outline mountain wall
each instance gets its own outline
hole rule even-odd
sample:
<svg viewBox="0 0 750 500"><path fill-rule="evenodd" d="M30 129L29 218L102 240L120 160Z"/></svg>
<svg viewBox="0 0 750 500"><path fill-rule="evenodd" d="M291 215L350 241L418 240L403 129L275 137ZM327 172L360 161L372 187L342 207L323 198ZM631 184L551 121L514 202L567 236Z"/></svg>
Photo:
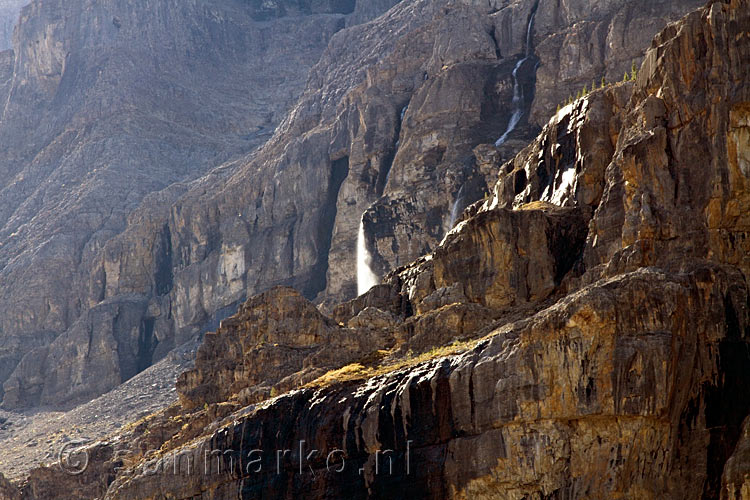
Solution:
<svg viewBox="0 0 750 500"><path fill-rule="evenodd" d="M498 175L490 196L469 206L434 251L396 270L362 296L334 307L329 319L295 291L280 286L249 300L201 345L194 369L182 375L177 387L184 405L151 417L120 437L92 447L93 466L81 479L52 468L35 469L17 496L31 500L59 498L59 484L69 485L66 498L148 499L165 498L295 498L303 494L318 498L541 498L742 499L750 486L747 477L748 423L750 416L750 271L747 208L750 189L750 72L750 5L747 0L716 0L657 34L634 81L592 91L558 111L530 144L505 163L487 145L476 152Z"/></svg>
<svg viewBox="0 0 750 500"><path fill-rule="evenodd" d="M597 2L597 6L525 0L506 3L406 0L370 23L354 25L374 17L391 4L341 2L189 4L152 10L144 18L136 7L102 6L81 11L80 23L54 21L57 10L49 0L39 0L24 11L3 129L8 183L2 198L8 219L2 253L5 309L13 312L3 318L5 401L7 407L62 403L99 394L197 334L213 329L247 297L277 285L293 286L327 309L356 295L358 228L376 278L434 249L462 209L488 192L497 174L497 161L508 159L531 138L550 109L590 81L621 74L643 55L644 39L701 2ZM266 139L301 86L300 76L317 56L302 95L264 147L248 156L241 156ZM496 163L478 160L473 149L503 136ZM235 153L236 159L202 175ZM141 40L134 48L123 43L134 36ZM147 91L138 83L154 80ZM154 146L153 137L166 138Z"/></svg>
<svg viewBox="0 0 750 500"><path fill-rule="evenodd" d="M473 303L496 313L468 338L479 339L442 356L370 378L338 372L328 387L297 390L224 421L223 427L177 454L154 459L112 483L107 498L189 498L199 490L222 496L291 498L301 490L318 497L479 498L741 498L746 488L746 419L750 413L747 385L750 362L750 304L746 209L749 183L747 126L750 10L746 0L716 1L662 31L649 50L635 83L599 90L562 109L529 147L503 166L491 198L473 207L432 254L388 276L389 293L376 288L349 307L351 317L377 317L363 308L368 303L392 311L394 293L408 304L400 318L415 325L448 310ZM207 449L222 457L206 471L190 475L187 463L197 463ZM287 450L292 458L278 469L274 450ZM175 475L149 477L145 472L160 465ZM420 328L411 328L397 343L417 340ZM199 359L195 369L211 379L212 367ZM440 346L452 340L434 335L420 339ZM565 229L572 225L588 233L581 239Z"/></svg>
<svg viewBox="0 0 750 500"><path fill-rule="evenodd" d="M161 306L158 297L171 290L171 243L164 220L171 204L195 182L212 170L212 179L226 177L231 165L265 142L304 88L309 69L320 56L333 34L358 19L372 18L388 7L387 2L357 6L357 2L264 2L232 0L217 2L106 2L38 0L23 8L15 34L13 50L0 53L0 291L0 379L5 383L5 406L14 407L87 399L122 382L172 349L174 342L153 325ZM130 227L138 231L139 253L128 253L129 266L103 268L108 242ZM147 224L158 219L156 232Z"/></svg>

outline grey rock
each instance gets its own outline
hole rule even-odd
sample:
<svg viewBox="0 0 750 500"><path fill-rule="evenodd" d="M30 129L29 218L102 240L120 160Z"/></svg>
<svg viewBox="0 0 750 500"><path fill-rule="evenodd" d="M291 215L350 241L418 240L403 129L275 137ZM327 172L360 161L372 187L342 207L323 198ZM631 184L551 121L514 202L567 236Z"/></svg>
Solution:
<svg viewBox="0 0 750 500"><path fill-rule="evenodd" d="M526 0L508 3L419 0L401 2L379 17L394 2L223 2L213 3L163 1L162 9L148 9L141 3L36 0L22 11L14 52L0 55L0 95L10 96L0 121L0 239L0 308L11 312L0 318L0 381L11 378L14 395L5 405L36 405L39 392L21 393L28 363L11 376L25 355L58 339L61 344L79 336L73 331L93 306L136 294L151 305L124 330L139 331L149 322L157 342L154 361L176 346L218 326L247 297L277 285L293 286L327 310L356 295L356 241L361 220L378 277L436 248L464 209L489 192L499 171L474 157L475 147L496 141L515 112L513 67L523 59L518 80L523 95L523 118L498 153L501 161L510 159L538 131L540 103L557 102L559 91L590 77L592 65L580 64L579 49L557 53L548 47L594 47L606 53L602 29L613 27L619 51L595 59L603 71L620 71L621 56L642 51L640 41L691 8L692 2L662 2L645 11L655 18L642 29L630 30L629 19L641 20L639 6L625 8L616 2L551 4ZM543 73L558 64L575 71L561 79ZM77 357L75 362L112 368L110 360L96 362ZM96 382L88 390L92 397L108 385ZM126 360L139 346L122 344ZM79 13L63 22L61 8ZM60 403L74 395L61 392L52 398ZM84 373L82 365L62 372Z"/></svg>
<svg viewBox="0 0 750 500"><path fill-rule="evenodd" d="M216 3L160 1L158 8L139 2L105 2L37 0L23 9L16 33L16 49L0 53L0 95L3 105L0 121L0 296L0 380L5 381L26 353L59 337L60 344L78 337L74 325L101 301L137 294L153 300L147 316L134 318L127 329L138 329L143 322L152 320L160 344L155 360L185 339L172 333L186 314L161 296L171 292L174 274L169 227L165 218L172 204L196 180L231 158L242 158L267 139L303 89L309 68L317 61L333 34L344 27L356 2L277 3L273 10L256 1L245 4L227 0ZM98 394L131 370L102 360L101 382L68 380L68 386L89 384L88 397ZM226 286L219 285L222 301L244 298L231 275ZM32 405L39 402L36 395L17 393L5 405ZM210 319L198 310L186 320L207 323L225 304L209 304ZM360 21L381 12L374 5L357 9ZM60 403L74 395L56 391L63 386L62 378L51 399ZM112 241L130 227L135 234L129 241ZM225 178L227 168L220 169L208 179ZM138 350L137 344L123 344L124 351ZM24 378L23 368L13 378ZM180 253L173 262L182 266ZM178 317L177 326L168 317Z"/></svg>
<svg viewBox="0 0 750 500"><path fill-rule="evenodd" d="M29 0L0 0L0 52L10 49L12 46L13 30L18 20L21 8L29 2Z"/></svg>

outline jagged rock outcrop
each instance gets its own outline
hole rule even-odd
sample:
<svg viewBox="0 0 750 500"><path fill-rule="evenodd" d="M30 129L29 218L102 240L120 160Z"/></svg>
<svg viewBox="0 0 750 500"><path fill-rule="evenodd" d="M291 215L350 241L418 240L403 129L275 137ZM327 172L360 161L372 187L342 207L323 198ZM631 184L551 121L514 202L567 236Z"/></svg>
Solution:
<svg viewBox="0 0 750 500"><path fill-rule="evenodd" d="M610 497L621 495L630 498L713 498L732 436L743 422L736 417L750 409L741 389L748 381L746 340L741 340L748 327L747 308L737 317L747 298L747 289L735 288L736 277L707 267L699 273L673 278L654 270L638 271L591 286L529 319L507 326L462 355L437 360L370 380L364 385L343 384L329 389L299 391L279 399L178 454L145 464L132 477L120 477L109 490L108 498L187 498L206 489L219 496L238 490L242 499L261 494L285 499L302 490L320 498L383 496L434 498ZM191 473L188 467L203 466L206 451L228 452L206 470ZM277 475L275 450L291 450ZM393 474L387 467L389 455L393 460ZM738 321L725 324L726 314ZM299 472L301 441L303 470Z"/></svg>
<svg viewBox="0 0 750 500"><path fill-rule="evenodd" d="M748 223L746 206L748 202L747 133L747 104L750 99L750 88L742 83L750 74L746 60L750 54L746 38L747 17L743 2L730 2L732 9L717 1L706 11L693 13L682 23L670 26L657 37L644 62L613 161L606 173L607 185L591 229L584 259L589 268L606 263L609 274L648 265L656 265L675 270L683 269L691 258L708 259L736 266L748 276Z"/></svg>
<svg viewBox="0 0 750 500"><path fill-rule="evenodd" d="M520 99L520 107L493 110L490 104L494 100L470 99L476 109L456 102L467 97L463 87L450 89L461 70L447 71L444 78L416 93L412 101L415 107L429 104L431 112L422 118L415 113L410 102L400 131L399 143L386 193L363 215L376 273L381 275L422 255L436 246L462 209L481 197L497 172L482 172L471 150L485 135L484 127L490 125L493 130L492 143L503 130L511 132L501 150L506 160L536 133L534 126L545 122L557 104L594 82L599 85L603 77L610 82L619 80L632 63L641 59L644 50L651 38L665 22L702 5L701 1L676 3L664 2L597 2L594 6L583 3L541 1L537 2L515 2L510 5L490 5L491 32L501 60L512 60L515 66L513 80L507 73L503 86L513 94L512 106ZM464 108L460 120L449 120L441 127L434 124L440 112L454 116L459 108ZM415 184L436 186L437 198L429 191L410 188ZM502 114L500 128L490 120L493 115Z"/></svg>
<svg viewBox="0 0 750 500"><path fill-rule="evenodd" d="M538 138L511 161L505 164L502 174L494 189L493 205L509 208L522 208L528 204L538 202L567 207L576 207L589 219L601 200L604 184L604 173L612 159L622 126L622 113L632 93L632 84L620 84L595 91L589 96L561 109L544 128ZM488 155L485 161L489 163L498 162L498 157Z"/></svg>
<svg viewBox="0 0 750 500"><path fill-rule="evenodd" d="M525 210L513 211L499 208L482 212L462 223L458 228L447 235L443 243L423 264L402 273L401 280L414 310L419 314L453 302L478 303L494 309L507 309L529 302L539 302L550 296L574 264L583 247L586 231L586 220L574 209ZM449 292L447 298L440 298L455 287L461 291L458 298Z"/></svg>
<svg viewBox="0 0 750 500"><path fill-rule="evenodd" d="M316 307L291 288L275 288L251 299L241 306L237 314L223 321L217 332L207 334L197 354L195 369L181 374L177 384L182 404L188 408L225 401L236 394L242 403L247 404L265 399L274 391L282 392L313 380L331 369L345 365L380 348L387 348L393 343L392 336L384 327L394 326L390 323L379 325L375 322L367 324L366 329L344 328L321 314Z"/></svg>
<svg viewBox="0 0 750 500"><path fill-rule="evenodd" d="M546 497L719 498L745 489L743 420L749 415L750 305L747 282L749 42L747 0L716 2L663 31L649 51L636 83L602 89L561 110L532 145L504 164L521 142L482 147L512 111L513 69L530 45L524 35L531 29L534 56L544 64L542 3L516 2L507 6L456 4L443 9L428 1L405 2L371 24L339 32L311 74L307 92L268 144L253 157L227 165L190 184L178 184L147 197L127 220L85 252L81 303L66 309L52 302L28 353L6 385L8 405L61 401L103 390L117 379L90 379L101 372L124 375L210 324L249 293L278 283L299 286L301 294L280 287L251 300L206 340L195 367L179 381L184 405L202 413L181 427L175 418L161 430L184 434L177 455L155 453L120 475L110 445L102 446L92 473L64 490L65 497L158 498L296 496L301 492L322 497L542 498ZM436 246L430 255L397 270L366 295L335 308L332 321L304 299L351 296L355 231L366 208L365 229L381 271ZM341 380L323 389L305 388L225 417L224 411L303 384L331 369L366 358L384 373L363 382ZM61 472L43 468L33 473L23 493L29 499L58 497ZM62 280L76 264L58 240L35 248ZM254 2L247 15L261 23L289 14L279 2ZM324 453L291 457L277 474L275 450L298 450L301 442ZM563 48L589 38L590 24L576 17ZM60 58L45 61L38 88L54 87ZM597 8L577 15L604 20L591 32L600 35L611 20ZM488 200L458 212L500 175ZM339 474L325 469L330 450L347 465ZM396 474L384 473L385 449L392 449ZM449 358L429 351L459 341ZM20 338L8 335L7 352L20 351ZM532 116L518 128L517 139L533 130ZM324 17L338 29L345 13ZM511 57L502 54L504 38L512 39ZM608 55L624 66L627 50ZM458 163L467 167L439 185ZM9 270L29 273L20 259ZM444 236L455 212L458 228ZM169 436L159 436L153 445L168 446ZM260 462L248 462L253 449L260 450ZM498 32L496 20L514 27Z"/></svg>
<svg viewBox="0 0 750 500"><path fill-rule="evenodd" d="M475 160L474 147L497 140L518 111L520 119L499 154L507 160L534 135L548 107L592 75L619 73L642 53L641 37L647 37L698 2L629 3L597 2L596 6L528 0L507 3L439 0L404 0L384 16L363 26L398 2L394 0L309 2L169 3L145 12L141 4L64 5L76 14L60 21L61 1L37 0L23 11L14 52L0 53L0 97L9 96L0 123L1 178L0 213L8 221L0 231L0 280L3 290L2 346L0 381L8 381L8 407L62 403L95 395L132 371L115 360L139 355L143 336L151 338L154 360L200 333L213 329L247 297L277 285L293 286L328 309L355 295L357 230L362 221L375 272L381 276L435 248L465 206L482 197L493 184L497 171ZM56 361L71 352L89 313L102 302L128 309L136 294L148 307L123 328L121 354L76 353L76 366L55 366ZM263 150L243 156L266 140L300 91L303 95ZM96 381L74 378L96 366L106 366L107 375ZM92 343L101 346L111 341L106 334ZM315 60L303 93L303 77ZM554 53L563 37L566 51Z"/></svg>
<svg viewBox="0 0 750 500"><path fill-rule="evenodd" d="M750 292L746 257L747 153L750 149L744 114L750 98L750 5L747 0L714 1L661 32L650 48L635 84L600 90L560 111L531 146L502 167L492 197L472 207L434 253L392 273L383 285L336 309L339 318L385 317L370 310L380 304L397 323L383 328L403 332L399 325L424 321L423 336L440 311L477 306L487 313L465 343L423 358L379 367L381 373L364 381L343 376L324 387L307 387L235 413L203 437L172 453L151 457L113 481L106 499L192 498L196 495L291 498L302 492L320 498L412 497L417 498L741 498L747 492L747 422L750 410ZM512 286L479 286L504 282L482 263L528 258L530 273L510 273ZM496 220L518 217L523 223L497 237L486 237ZM570 235L569 256L553 243L555 233ZM313 315L299 322L301 328L327 323L324 317ZM524 189L507 191L525 171ZM584 234L564 232L576 222ZM452 340L438 333L437 341L446 345ZM221 361L224 351L212 353L213 362ZM533 247L523 243L543 234ZM550 268L563 275L549 280ZM562 257L565 266L548 264Z"/></svg>

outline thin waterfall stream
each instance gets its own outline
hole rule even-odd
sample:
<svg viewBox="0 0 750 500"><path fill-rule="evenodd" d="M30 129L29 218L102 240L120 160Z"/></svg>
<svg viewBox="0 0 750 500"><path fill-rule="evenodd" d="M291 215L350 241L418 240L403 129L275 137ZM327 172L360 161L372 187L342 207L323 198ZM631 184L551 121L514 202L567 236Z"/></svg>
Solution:
<svg viewBox="0 0 750 500"><path fill-rule="evenodd" d="M498 147L505 143L509 135L514 131L521 119L524 113L524 106L525 102L522 85L519 82L518 73L522 66L534 56L532 46L532 35L533 25L536 13L536 4L528 22L526 38L525 54L523 58L517 63L512 72L513 84L513 111L506 129L502 136L495 142L495 146Z"/></svg>
<svg viewBox="0 0 750 500"><path fill-rule="evenodd" d="M449 227L451 230L454 226L460 212L460 207L463 202L464 196L464 185L462 185L459 190L457 194L456 198L453 204L450 215L450 223Z"/></svg>
<svg viewBox="0 0 750 500"><path fill-rule="evenodd" d="M362 295L379 283L379 279L372 269L372 256L369 251L366 244L366 239L364 229L364 220L361 219L358 232L357 245L357 264L356 268L357 272L357 283L358 295Z"/></svg>

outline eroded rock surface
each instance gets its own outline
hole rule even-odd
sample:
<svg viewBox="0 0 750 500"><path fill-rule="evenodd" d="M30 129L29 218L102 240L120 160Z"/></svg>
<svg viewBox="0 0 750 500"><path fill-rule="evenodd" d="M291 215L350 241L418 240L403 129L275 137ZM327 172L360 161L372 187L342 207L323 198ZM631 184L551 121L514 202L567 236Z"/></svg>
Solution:
<svg viewBox="0 0 750 500"><path fill-rule="evenodd" d="M0 281L3 307L0 381L8 383L5 407L66 403L101 393L131 375L131 358L159 360L172 348L213 329L246 298L277 285L293 286L328 309L355 296L358 227L362 221L375 275L382 276L435 248L466 207L481 197L493 186L498 170L476 160L473 150L510 132L498 155L506 161L532 137L555 105L590 79L619 73L640 57L647 41L662 25L695 7L699 2L595 2L594 9L585 3L520 0L507 3L436 0L218 2L209 4L160 0L158 9L139 3L35 0L22 11L14 52L0 52L0 101L5 103L0 121L0 219ZM76 348L82 326L103 306L130 311L120 317L122 334L96 333L92 345L116 345L117 356L100 349L76 353L74 366L58 366ZM97 366L98 380L80 376ZM147 306L132 314L134 297ZM249 153L270 138L264 149Z"/></svg>
<svg viewBox="0 0 750 500"><path fill-rule="evenodd" d="M236 301L251 287L241 276L254 266L267 266L269 282L298 284L302 292L279 286L248 300L203 343L194 368L178 379L182 407L172 407L90 451L98 456L92 472L76 484L53 466L33 471L19 491L26 500L60 498L51 484L71 485L66 498L148 499L241 498L479 498L539 498L736 499L746 495L750 369L750 296L747 237L750 70L750 3L746 0L715 1L666 28L653 41L635 82L611 85L562 108L516 156L505 158L511 147L464 143L475 159L477 186L497 176L487 197L465 208L451 231L436 236L435 250L396 269L363 296L332 307L330 318L308 300L333 284L332 266L320 282L319 253L309 253L270 230L258 244L280 243L260 258L235 246L254 234L246 223L225 225L221 216L235 200L254 200L240 218L258 220L272 198L270 219L310 239L320 224L299 229L298 219L332 222L335 238L340 209L302 212L281 202L280 192L335 203L356 191L352 177L384 164L371 147L398 125L405 140L413 100L399 125L398 104L384 111L380 86L399 80L386 70L402 39L363 39L358 58L376 60L365 74L323 72L327 58L342 58L351 36L391 29L397 19L414 51L437 47L432 30L451 19L472 27L483 8L465 4L434 12L428 2L401 4L371 24L337 34L311 78L334 94L333 76L349 81L349 91L334 95L310 91L255 161L277 152L274 168L254 171L252 179L273 179L274 194L243 182L254 162L211 177L224 190L218 196L204 179L191 186L168 212L157 241L170 241L170 260L183 263L178 273L165 273L173 288L158 301L135 302L153 318L163 309L181 315L186 332L215 305L216 287L225 287ZM505 64L499 56L467 57L461 48L461 61L401 84L417 88L461 78L467 66L477 69L478 81ZM303 190L305 176L315 177L318 171L295 163L302 151L309 151L307 167L321 161L330 167L316 193ZM111 274L116 248L104 265L107 289L127 288L130 274ZM304 274L275 274L279 250ZM385 217L376 204L366 213L365 228ZM370 117L383 127L365 133ZM226 280L206 278L211 268ZM290 146L283 137L293 132L297 138ZM382 183L385 195L396 176ZM505 8L532 7L520 1ZM414 148L413 158L430 151ZM438 136L447 129L437 120ZM193 236L190 245L174 244Z"/></svg>
<svg viewBox="0 0 750 500"><path fill-rule="evenodd" d="M275 288L244 303L236 315L223 321L217 333L208 333L197 355L195 369L182 374L177 384L182 404L188 408L225 401L237 394L241 402L248 404L266 399L273 390L280 392L311 381L331 369L345 365L380 348L388 348L393 342L386 328L393 326L395 318L390 321L371 321L363 328L345 328L322 315L316 307L291 288Z"/></svg>
<svg viewBox="0 0 750 500"><path fill-rule="evenodd" d="M216 326L249 296L277 285L293 286L328 309L356 295L356 236L362 220L375 274L381 276L437 247L465 207L483 196L494 183L498 170L476 160L473 149L511 131L499 154L507 160L533 136L551 108L584 81L618 73L641 56L647 38L698 2L629 3L597 2L595 7L524 0L508 3L435 0L405 0L380 18L397 1L265 2L175 3L164 0L159 9L124 3L88 5L36 0L22 12L15 51L0 54L0 102L7 102L0 123L1 179L0 214L5 219L0 250L3 318L0 381L7 381L6 407L65 403L94 396L129 377L132 365L162 358L169 350ZM109 306L126 312L91 343L108 348L78 353L77 341L97 310ZM281 125L263 150L247 154L268 139L277 124ZM59 362L76 350L74 365ZM516 128L507 126L517 111L521 113ZM75 13L61 21L62 8ZM565 50L553 53L563 37Z"/></svg>
<svg viewBox="0 0 750 500"><path fill-rule="evenodd" d="M242 410L178 454L146 460L110 485L107 499L190 498L202 491L218 496L291 498L301 492L323 498L411 497L420 498L741 498L747 489L747 420L750 408L750 296L744 246L746 194L744 110L749 99L750 6L746 0L717 1L665 29L655 40L634 84L600 90L559 111L532 145L502 167L492 197L469 208L461 221L434 252L389 275L383 285L336 309L337 317L350 321L362 315L378 323L385 315L372 313L375 307L398 321L394 326L396 350L433 331L438 346L469 338L449 355L439 352L384 372L363 380L343 377L324 387L307 387ZM465 336L444 337L437 325L451 325L461 309L484 325ZM188 469L200 461L208 449L222 456L196 475ZM148 471L177 468L178 475L150 475ZM287 450L290 458L277 463L276 450ZM302 329L325 320L302 320ZM529 259L523 272L516 271L521 260ZM333 450L337 473L330 467Z"/></svg>
<svg viewBox="0 0 750 500"><path fill-rule="evenodd" d="M710 498L720 483L721 466L732 451L726 440L737 438L742 421L736 417L750 409L750 401L740 390L747 381L747 290L735 287L736 276L726 276L721 269L707 269L675 279L655 270L639 271L590 286L532 317L505 327L467 352L375 378L360 386L348 384L321 390L308 389L277 399L189 449L177 460L178 476L173 478L174 455L159 465L170 473L155 478L141 472L113 483L108 498L155 498L167 494L184 499L204 489L219 495L238 490L243 499L259 494L285 498L303 490L319 498L402 495L423 498L516 498L539 496L658 498ZM207 473L188 474L188 461L200 464L206 450L230 451ZM338 449L346 454L346 469L340 473L326 472L326 453ZM393 476L375 467L376 451L395 450ZM276 449L295 450L277 478L274 459ZM297 474L300 441L304 441L303 473ZM739 308L745 308L737 322L725 323ZM247 457L252 449L270 450L269 454ZM308 449L326 450L306 460ZM262 458L247 473L248 459ZM735 409L729 414L714 410L719 407Z"/></svg>
<svg viewBox="0 0 750 500"><path fill-rule="evenodd" d="M219 183L235 164L212 170L233 158L243 158L267 140L304 88L308 71L320 57L333 35L349 24L377 16L391 5L386 2L356 6L357 2L170 2L105 2L37 0L22 9L12 51L0 52L0 304L0 381L9 384L5 407L60 404L93 397L125 380L139 369L138 364L157 360L192 336L174 336L193 303L189 297L172 305L168 292L183 298L178 272L190 257L179 250L180 228L167 225L171 205L200 177L213 172L203 183ZM197 309L187 319L199 332L211 326L224 307L245 297L236 280L244 274L238 248L229 244L221 260L224 279L214 282L221 299L211 303L208 315ZM95 324L103 309L110 309L114 326L100 330ZM90 352L80 342L82 334L93 335ZM134 363L145 342L149 354ZM211 231L194 231L191 240ZM193 278L185 285L193 289L198 284ZM129 237L116 238L130 227Z"/></svg>

